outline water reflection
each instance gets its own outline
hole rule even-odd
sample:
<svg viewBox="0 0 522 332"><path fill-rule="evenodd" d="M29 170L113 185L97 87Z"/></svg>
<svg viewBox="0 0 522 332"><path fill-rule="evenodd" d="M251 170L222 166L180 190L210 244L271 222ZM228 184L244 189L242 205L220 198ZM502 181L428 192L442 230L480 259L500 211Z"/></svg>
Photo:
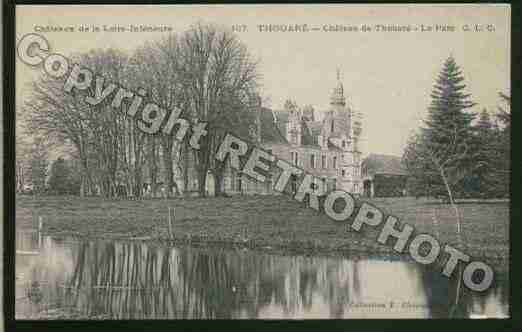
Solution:
<svg viewBox="0 0 522 332"><path fill-rule="evenodd" d="M491 291L481 296L464 290L455 307L455 283L415 263L377 259L337 258L268 255L245 250L207 250L192 248L171 248L135 242L89 241L44 237L36 255L17 255L16 315L18 319L31 318L55 319L166 319L189 318L384 318L463 317L502 317L508 315L508 296L507 281L499 281Z"/></svg>

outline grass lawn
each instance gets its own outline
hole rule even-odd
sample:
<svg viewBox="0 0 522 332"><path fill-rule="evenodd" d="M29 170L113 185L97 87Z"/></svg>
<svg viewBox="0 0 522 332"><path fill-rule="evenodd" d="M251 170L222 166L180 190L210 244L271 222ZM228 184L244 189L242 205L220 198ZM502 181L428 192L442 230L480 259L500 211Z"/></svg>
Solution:
<svg viewBox="0 0 522 332"><path fill-rule="evenodd" d="M157 241L172 241L176 243L240 245L259 249L300 250L328 253L350 251L377 253L391 252L394 240L383 246L376 242L381 226L374 227L366 226L358 233L348 227L352 222L334 222L321 212L317 212L285 196L240 196L225 198L184 198L131 201L106 201L100 198L87 198L56 196L38 197L20 195L16 197L16 222L18 227L30 227L40 215L44 222L44 232L49 234L70 233L85 236L151 239ZM464 203L458 205L462 218L463 250L476 258L507 262L509 250L509 203ZM384 211L415 227L415 233L431 233L443 243L456 244L456 228L454 211L450 206L427 200L406 197L367 200ZM174 212L171 229L169 230L168 213L169 206Z"/></svg>

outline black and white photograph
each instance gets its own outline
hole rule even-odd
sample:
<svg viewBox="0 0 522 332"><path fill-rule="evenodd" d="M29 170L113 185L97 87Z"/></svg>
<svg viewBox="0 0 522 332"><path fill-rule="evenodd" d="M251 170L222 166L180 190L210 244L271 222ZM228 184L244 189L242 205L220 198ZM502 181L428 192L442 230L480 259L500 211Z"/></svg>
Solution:
<svg viewBox="0 0 522 332"><path fill-rule="evenodd" d="M511 7L507 4L256 4L185 5L17 5L15 11L15 176L13 194L15 202L14 319L19 320L336 319L367 319L510 318L511 41Z"/></svg>

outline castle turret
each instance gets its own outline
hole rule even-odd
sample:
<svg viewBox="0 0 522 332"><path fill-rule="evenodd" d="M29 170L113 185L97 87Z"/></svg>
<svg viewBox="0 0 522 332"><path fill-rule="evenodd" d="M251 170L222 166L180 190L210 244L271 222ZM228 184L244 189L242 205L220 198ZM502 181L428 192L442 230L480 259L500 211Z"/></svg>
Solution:
<svg viewBox="0 0 522 332"><path fill-rule="evenodd" d="M330 104L333 106L340 106L344 107L346 103L346 101L344 95L344 88L340 78L340 72L341 71L337 70L337 84L335 88L333 89L332 94L330 100Z"/></svg>
<svg viewBox="0 0 522 332"><path fill-rule="evenodd" d="M337 83L332 93L330 100L331 108L325 115L323 122L323 127L321 133L325 138L329 138L337 146L345 148L350 136L351 126L351 114L350 109L346 107L346 100L344 96L344 90L343 85L340 79L340 74L337 70ZM341 137L347 137L341 140L340 140Z"/></svg>
<svg viewBox="0 0 522 332"><path fill-rule="evenodd" d="M295 102L288 100L285 103L285 109L288 113L288 120L286 126L287 140L290 144L294 145L299 146L301 145L302 131L301 120L302 122L302 114Z"/></svg>

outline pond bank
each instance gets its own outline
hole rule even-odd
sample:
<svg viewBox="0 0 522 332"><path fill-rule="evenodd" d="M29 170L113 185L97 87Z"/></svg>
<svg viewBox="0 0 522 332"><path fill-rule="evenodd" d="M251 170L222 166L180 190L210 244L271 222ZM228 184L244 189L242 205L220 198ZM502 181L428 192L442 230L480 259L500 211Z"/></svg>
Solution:
<svg viewBox="0 0 522 332"><path fill-rule="evenodd" d="M226 198L183 198L140 201L105 201L100 198L86 198L51 196L43 197L17 196L17 226L30 228L40 216L44 222L44 233L54 235L70 235L95 238L107 238L159 242L172 245L212 246L243 248L274 252L288 252L314 255L377 254L397 256L392 249L393 242L383 246L376 242L381 227L364 229L359 232L350 231L347 223L336 223L323 214L310 209L284 196L241 196ZM509 204L505 202L462 204L459 208L461 213L464 244L461 248L475 259L482 259L507 269L509 258ZM426 200L410 198L371 199L371 202L378 207L415 227L418 233L430 233L444 243L456 244L456 228L453 212L450 206Z"/></svg>

